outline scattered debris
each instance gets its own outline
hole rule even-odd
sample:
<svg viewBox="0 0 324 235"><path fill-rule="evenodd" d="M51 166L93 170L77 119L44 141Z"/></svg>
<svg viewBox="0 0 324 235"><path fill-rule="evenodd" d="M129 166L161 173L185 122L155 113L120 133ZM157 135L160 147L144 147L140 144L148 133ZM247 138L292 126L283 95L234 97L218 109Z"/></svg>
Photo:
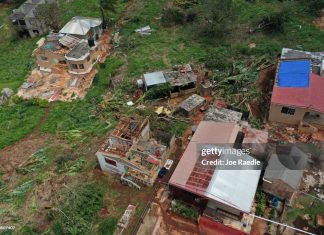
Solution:
<svg viewBox="0 0 324 235"><path fill-rule="evenodd" d="M135 212L136 206L132 205L128 205L128 206L120 220L119 219L118 226L124 229L127 228L128 225L130 220L134 214Z"/></svg>
<svg viewBox="0 0 324 235"><path fill-rule="evenodd" d="M307 174L303 180L304 184L304 189L307 193L310 189L311 188L312 188L316 186L317 182L315 178L313 176L309 174Z"/></svg>
<svg viewBox="0 0 324 235"><path fill-rule="evenodd" d="M128 101L127 104L129 106L133 106L134 105L133 101Z"/></svg>
<svg viewBox="0 0 324 235"><path fill-rule="evenodd" d="M206 104L206 99L196 94L193 94L182 102L181 101L180 107L181 111L182 111L187 115L189 116L193 114L198 113L196 112Z"/></svg>
<svg viewBox="0 0 324 235"><path fill-rule="evenodd" d="M151 33L155 30L151 29L151 28L150 26L146 26L135 30L135 32L139 33L141 35L151 35Z"/></svg>
<svg viewBox="0 0 324 235"><path fill-rule="evenodd" d="M162 106L161 106L159 107L155 110L156 115L157 114L160 115L166 115L167 116L171 114L171 111L168 109Z"/></svg>
<svg viewBox="0 0 324 235"><path fill-rule="evenodd" d="M213 106L209 106L208 110L207 110L205 115L204 120L208 121L225 122L239 123L240 122L242 117L242 113L236 111L223 108L218 108Z"/></svg>
<svg viewBox="0 0 324 235"><path fill-rule="evenodd" d="M121 182L126 185L133 186L139 189L141 188L140 183L152 187L160 167L162 167L167 157L170 148L160 144L154 139L150 137L149 119L138 121L125 117L121 117L117 126L103 144L96 154L102 170L109 172L116 173L121 175Z"/></svg>
<svg viewBox="0 0 324 235"><path fill-rule="evenodd" d="M4 104L14 93L13 90L12 90L9 88L4 88L1 90L0 97L0 106Z"/></svg>

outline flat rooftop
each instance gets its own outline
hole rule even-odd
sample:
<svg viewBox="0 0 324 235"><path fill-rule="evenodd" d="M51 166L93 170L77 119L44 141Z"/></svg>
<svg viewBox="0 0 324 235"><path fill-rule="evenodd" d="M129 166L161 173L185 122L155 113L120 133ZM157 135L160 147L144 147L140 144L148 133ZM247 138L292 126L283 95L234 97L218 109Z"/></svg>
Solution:
<svg viewBox="0 0 324 235"><path fill-rule="evenodd" d="M81 59L87 56L88 53L89 55L90 49L90 48L87 42L81 42L75 46L70 52L66 54L66 56L69 60L69 58L76 59Z"/></svg>
<svg viewBox="0 0 324 235"><path fill-rule="evenodd" d="M218 108L214 106L210 106L206 112L205 115L204 120L208 121L225 122L229 122L236 123L240 122L242 117L242 113L236 111L223 108Z"/></svg>
<svg viewBox="0 0 324 235"><path fill-rule="evenodd" d="M204 103L206 100L205 98L200 96L196 94L194 94L192 95L183 101L181 102L180 107L188 112L189 112L198 106Z"/></svg>

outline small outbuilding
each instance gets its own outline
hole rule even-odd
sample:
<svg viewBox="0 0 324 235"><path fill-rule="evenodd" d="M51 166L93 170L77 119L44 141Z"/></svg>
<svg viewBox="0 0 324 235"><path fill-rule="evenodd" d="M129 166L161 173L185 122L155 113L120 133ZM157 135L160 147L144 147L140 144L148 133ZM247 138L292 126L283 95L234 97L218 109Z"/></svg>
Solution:
<svg viewBox="0 0 324 235"><path fill-rule="evenodd" d="M242 113L232 110L223 108L219 108L214 106L210 106L207 111L205 115L204 120L208 121L225 122L238 123L240 122L242 117Z"/></svg>
<svg viewBox="0 0 324 235"><path fill-rule="evenodd" d="M196 94L194 94L192 95L183 101L181 102L180 107L181 113L182 111L185 115L189 116L198 112L206 103L206 99Z"/></svg>
<svg viewBox="0 0 324 235"><path fill-rule="evenodd" d="M161 84L165 84L167 82L165 77L164 72L160 71L156 72L148 73L144 74L144 81L145 89L146 91L155 86Z"/></svg>
<svg viewBox="0 0 324 235"><path fill-rule="evenodd" d="M262 187L263 191L275 196L279 197L281 199L285 199L292 203L293 198L299 187L302 179L304 170L307 164L308 155L301 150L295 146L278 146L276 152L270 155L263 179L263 183Z"/></svg>

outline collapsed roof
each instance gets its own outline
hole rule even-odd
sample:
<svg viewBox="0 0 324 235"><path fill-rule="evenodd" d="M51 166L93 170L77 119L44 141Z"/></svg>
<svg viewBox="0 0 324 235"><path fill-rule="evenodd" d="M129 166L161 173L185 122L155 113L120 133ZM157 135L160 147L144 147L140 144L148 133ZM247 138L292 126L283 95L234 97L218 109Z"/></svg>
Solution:
<svg viewBox="0 0 324 235"><path fill-rule="evenodd" d="M65 57L70 60L78 60L85 59L90 53L90 48L88 44L88 42L84 41L86 42L81 42L74 47L71 51L69 51Z"/></svg>

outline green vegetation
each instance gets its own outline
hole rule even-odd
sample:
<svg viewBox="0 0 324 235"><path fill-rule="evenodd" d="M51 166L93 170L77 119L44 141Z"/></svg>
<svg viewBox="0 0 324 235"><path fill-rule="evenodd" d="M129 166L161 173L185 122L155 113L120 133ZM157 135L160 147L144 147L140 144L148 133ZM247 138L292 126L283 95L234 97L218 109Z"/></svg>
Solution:
<svg viewBox="0 0 324 235"><path fill-rule="evenodd" d="M257 206L255 214L258 216L264 216L265 211L266 207L266 203L267 197L266 199L266 194L265 194L262 192L257 192L256 194L256 198Z"/></svg>
<svg viewBox="0 0 324 235"><path fill-rule="evenodd" d="M197 220L199 216L199 213L197 211L190 207L177 200L173 200L171 204L171 210L175 213L176 213L186 218L194 220Z"/></svg>
<svg viewBox="0 0 324 235"><path fill-rule="evenodd" d="M155 99L169 97L170 95L171 90L171 86L168 84L160 84L156 86L155 86L149 90L145 93L145 99L149 100L153 100Z"/></svg>
<svg viewBox="0 0 324 235"><path fill-rule="evenodd" d="M58 102L53 105L48 118L42 127L42 131L57 134L61 134L67 138L67 139L76 137L76 132L80 135L84 134L89 136L93 135L106 133L111 126L106 123L101 121L96 117L97 111L96 104L102 100L104 94L108 87L110 78L115 75L118 69L122 65L122 61L118 56L107 60L101 67L93 82L92 86L88 92L86 98L82 100L78 100L70 103L64 102Z"/></svg>
<svg viewBox="0 0 324 235"><path fill-rule="evenodd" d="M303 218L304 215L307 214L309 215L311 219L308 222L310 226L316 226L316 215L321 214L324 210L324 203L320 200L319 200L307 195L300 195L296 201L295 205L300 205L305 208L299 208L295 207L287 211L287 219L290 224L291 224L299 217Z"/></svg>
<svg viewBox="0 0 324 235"><path fill-rule="evenodd" d="M104 193L103 188L98 185L94 183L87 183L71 189L67 190L63 200L58 208L52 210L51 216L54 220L52 229L55 234L65 234L69 235L78 234L85 234L83 235L91 234L92 229L91 224L95 217L97 213L103 206L103 199Z"/></svg>
<svg viewBox="0 0 324 235"><path fill-rule="evenodd" d="M34 181L29 179L22 182L17 185L16 186L13 190L9 191L3 190L0 191L0 198L2 203L10 204L12 205L12 209L16 209L20 208L24 201L25 197L28 192L32 190L32 186L33 187L35 182ZM2 189L5 189L6 185L5 186L4 184ZM8 212L7 211L3 211L4 214Z"/></svg>
<svg viewBox="0 0 324 235"><path fill-rule="evenodd" d="M99 224L98 231L98 235L113 235L115 230L116 230L117 226L117 224L118 220L116 218L112 217L111 217L107 219L106 219Z"/></svg>
<svg viewBox="0 0 324 235"><path fill-rule="evenodd" d="M31 156L30 161L31 159L31 163L25 166L23 166L16 168L16 171L21 174L26 174L36 172L40 170L43 166L47 164L49 159L47 158L46 154L46 150L45 148L39 150Z"/></svg>
<svg viewBox="0 0 324 235"><path fill-rule="evenodd" d="M12 144L32 131L39 122L44 113L45 110L36 105L32 104L32 102L21 102L23 103L16 104L9 106L5 106L0 108L0 127L1 131L0 140L0 149L8 145Z"/></svg>

